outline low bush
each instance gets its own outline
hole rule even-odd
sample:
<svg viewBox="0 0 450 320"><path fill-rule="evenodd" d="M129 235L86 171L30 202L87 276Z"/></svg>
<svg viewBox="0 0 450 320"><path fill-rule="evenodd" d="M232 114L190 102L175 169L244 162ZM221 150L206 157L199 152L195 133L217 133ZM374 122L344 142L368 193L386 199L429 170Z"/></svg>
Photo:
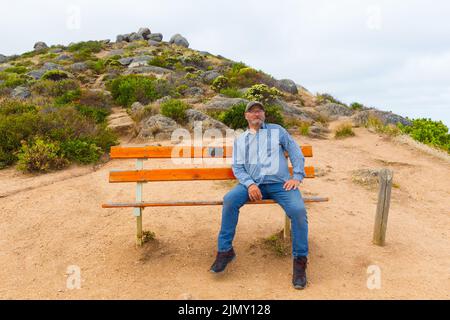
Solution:
<svg viewBox="0 0 450 320"><path fill-rule="evenodd" d="M161 97L160 92L159 94L155 88L155 82L156 78L152 77L148 77L140 75L124 75L116 78L107 84L107 86L111 92L113 97L117 103L123 106L129 107L133 103L137 101L146 104L157 99Z"/></svg>
<svg viewBox="0 0 450 320"><path fill-rule="evenodd" d="M405 126L401 124L398 125L399 129L403 132L410 135L414 139L420 142L434 146L442 149L450 153L450 136L448 127L441 121L434 121L428 118L421 118L412 120L412 126Z"/></svg>
<svg viewBox="0 0 450 320"><path fill-rule="evenodd" d="M187 119L186 112L190 107L188 104L180 100L176 99L171 99L161 103L160 110L161 114L174 120L179 123L185 123Z"/></svg>
<svg viewBox="0 0 450 320"><path fill-rule="evenodd" d="M249 100L259 101L263 103L269 103L275 99L280 96L282 96L282 94L279 90L274 87L270 88L267 85L263 84L257 84L248 89L246 93L244 94L244 98L248 99Z"/></svg>
<svg viewBox="0 0 450 320"><path fill-rule="evenodd" d="M51 170L59 169L63 168L69 164L69 161L62 156L59 143L50 141L37 137L29 143L23 143L23 144L18 154L18 161L17 168L22 171L31 172L47 172Z"/></svg>

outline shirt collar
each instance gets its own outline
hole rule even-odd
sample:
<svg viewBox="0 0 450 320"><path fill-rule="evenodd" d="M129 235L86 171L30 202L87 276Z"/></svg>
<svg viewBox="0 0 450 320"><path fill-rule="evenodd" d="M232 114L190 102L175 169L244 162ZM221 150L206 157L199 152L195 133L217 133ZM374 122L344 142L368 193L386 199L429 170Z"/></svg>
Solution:
<svg viewBox="0 0 450 320"><path fill-rule="evenodd" d="M260 130L263 129L267 129L267 126L265 122L263 122L261 126ZM247 130L243 133L245 133L245 135L247 135L251 133L249 128L247 126Z"/></svg>

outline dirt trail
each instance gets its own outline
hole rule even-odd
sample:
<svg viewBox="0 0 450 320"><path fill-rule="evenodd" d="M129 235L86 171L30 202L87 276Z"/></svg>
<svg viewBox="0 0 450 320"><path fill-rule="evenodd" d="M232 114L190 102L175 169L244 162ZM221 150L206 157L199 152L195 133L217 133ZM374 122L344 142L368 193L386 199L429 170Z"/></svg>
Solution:
<svg viewBox="0 0 450 320"><path fill-rule="evenodd" d="M65 171L35 177L22 175L11 169L0 171L0 248L0 298L77 299L97 298L176 299L188 296L197 299L327 299L450 298L450 163L407 146L389 141L362 128L357 128L355 137L342 140L316 140L296 136L298 143L313 145L315 157L306 161L318 168L319 178L306 180L302 188L302 194L329 196L330 202L307 205L310 231L310 253L308 271L309 287L302 291L293 290L291 284L292 265L290 256L280 257L262 245L262 240L283 228L283 210L276 205L246 206L242 210L234 244L238 257L224 274L218 277L207 272L215 256L217 234L220 223L220 206L202 207L154 208L144 210L144 229L156 232L156 240L137 250L134 244L135 222L130 209L101 209L101 203L112 200L132 200L135 189L133 184L108 184L108 171L114 168L134 167L134 162L127 160L111 161L95 170L91 167L73 167ZM378 247L371 244L378 190L352 183L351 170L381 167L393 168L396 187L392 191L386 247ZM221 199L230 187L228 183L209 181L173 182L147 184L144 188L144 199L170 200L179 195L184 199ZM81 268L81 289L66 288L67 268L73 264ZM381 271L381 289L367 289L367 267L377 265ZM173 168L169 159L146 161L145 167Z"/></svg>

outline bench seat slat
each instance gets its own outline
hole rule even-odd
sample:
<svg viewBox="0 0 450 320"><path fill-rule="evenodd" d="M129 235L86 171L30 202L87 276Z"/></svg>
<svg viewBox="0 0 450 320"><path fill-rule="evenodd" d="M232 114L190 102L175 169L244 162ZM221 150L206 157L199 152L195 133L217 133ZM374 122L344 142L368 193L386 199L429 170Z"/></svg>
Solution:
<svg viewBox="0 0 450 320"><path fill-rule="evenodd" d="M109 183L135 182L166 181L180 181L203 180L232 180L236 179L231 168L193 168L161 169L135 170L123 170L111 171L109 177ZM306 178L314 178L314 167L305 167ZM291 174L293 170L291 166L289 169Z"/></svg>
<svg viewBox="0 0 450 320"><path fill-rule="evenodd" d="M168 202L143 202L121 203L107 203L102 205L102 208L120 208L137 207L141 208L148 207L158 207L181 206L203 206L222 205L224 201L170 201ZM328 201L328 197L321 197L313 196L311 197L303 197L304 202L310 203L311 202L324 202ZM245 204L268 204L277 203L273 200L261 200L259 201L250 201Z"/></svg>
<svg viewBox="0 0 450 320"><path fill-rule="evenodd" d="M213 147L205 146L201 147L187 146L156 146L134 147L115 146L111 147L110 156L113 159L136 159L159 158L207 158L211 157L218 158L232 158L232 146L223 146ZM305 158L306 157L312 157L312 146L308 145L305 145L300 147ZM174 154L172 154L174 148L177 148Z"/></svg>

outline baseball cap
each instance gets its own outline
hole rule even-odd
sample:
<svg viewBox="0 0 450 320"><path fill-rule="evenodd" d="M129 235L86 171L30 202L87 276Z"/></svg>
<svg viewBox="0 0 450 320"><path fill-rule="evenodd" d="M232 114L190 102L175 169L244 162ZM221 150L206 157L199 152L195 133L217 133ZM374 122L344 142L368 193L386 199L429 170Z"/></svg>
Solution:
<svg viewBox="0 0 450 320"><path fill-rule="evenodd" d="M255 106L260 106L264 111L264 106L261 102L257 101L251 101L246 105L245 112L248 112L250 109L251 108Z"/></svg>

